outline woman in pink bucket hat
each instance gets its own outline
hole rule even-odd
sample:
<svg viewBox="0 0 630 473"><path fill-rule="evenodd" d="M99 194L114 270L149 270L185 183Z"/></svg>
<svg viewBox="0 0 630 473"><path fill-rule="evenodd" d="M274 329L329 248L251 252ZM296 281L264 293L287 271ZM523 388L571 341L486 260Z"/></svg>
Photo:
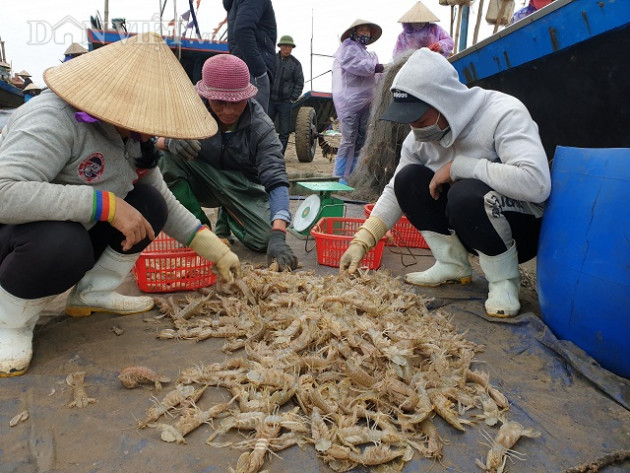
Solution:
<svg viewBox="0 0 630 473"><path fill-rule="evenodd" d="M286 230L291 221L289 206L289 183L281 145L272 122L254 97L258 89L251 84L248 66L239 58L229 54L215 55L204 63L201 80L196 84L196 89L219 126L219 134L200 141L192 140L158 139L158 147L165 149L160 165L167 184L178 200L203 222L211 225L202 207L220 208L215 230L216 234L227 239L233 234L247 247L258 252L267 252L269 266L275 260L280 270L297 268L297 260L286 240Z"/></svg>

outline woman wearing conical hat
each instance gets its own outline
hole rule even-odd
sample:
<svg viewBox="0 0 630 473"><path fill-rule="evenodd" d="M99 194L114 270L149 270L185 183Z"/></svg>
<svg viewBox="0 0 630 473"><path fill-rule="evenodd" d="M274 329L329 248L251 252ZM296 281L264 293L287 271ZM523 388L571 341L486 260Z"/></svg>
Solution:
<svg viewBox="0 0 630 473"><path fill-rule="evenodd" d="M23 70L15 74L23 81L22 87L25 87L33 83L32 78L32 76L25 70Z"/></svg>
<svg viewBox="0 0 630 473"><path fill-rule="evenodd" d="M61 62L66 62L79 56L88 53L89 51L79 44L74 41L64 52L64 60Z"/></svg>
<svg viewBox="0 0 630 473"><path fill-rule="evenodd" d="M341 142L335 160L334 175L340 178L340 183L346 183L349 176L354 170L360 150L364 144L372 94L378 79L378 75L383 72L384 66L379 63L376 53L367 51L367 46L377 40L383 34L380 26L365 20L357 19L341 36L342 43L334 54L334 58L332 74L332 96L339 121L341 134Z"/></svg>
<svg viewBox="0 0 630 473"><path fill-rule="evenodd" d="M419 1L397 21L403 25L403 30L399 35L397 39L393 54L394 60L406 51L426 47L447 57L452 53L454 46L454 41L445 30L435 23L440 21L438 17L431 12L421 1Z"/></svg>
<svg viewBox="0 0 630 473"><path fill-rule="evenodd" d="M158 153L150 137L163 136L184 139L205 138L217 132L217 124L206 109L180 64L159 35L147 33L113 43L45 71L44 78L49 90L15 110L0 136L0 322L0 377L16 376L25 373L31 361L33 330L41 311L52 299L74 286L66 301L66 313L72 316L86 316L98 311L125 315L147 311L153 307L152 298L124 296L115 292L133 267L140 253L161 230L214 263L220 277L229 282L240 273L239 258L215 235L179 203L168 189L157 166Z"/></svg>
<svg viewBox="0 0 630 473"><path fill-rule="evenodd" d="M39 86L34 83L32 83L23 88L24 101L25 103L27 102L34 97L40 94L43 88Z"/></svg>

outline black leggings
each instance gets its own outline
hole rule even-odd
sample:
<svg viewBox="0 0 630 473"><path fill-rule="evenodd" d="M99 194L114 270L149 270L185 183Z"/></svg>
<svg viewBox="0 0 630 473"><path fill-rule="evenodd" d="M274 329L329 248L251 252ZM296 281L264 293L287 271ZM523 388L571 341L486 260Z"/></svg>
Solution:
<svg viewBox="0 0 630 473"><path fill-rule="evenodd" d="M542 219L532 214L530 204L507 198L499 194L484 183L475 179L463 179L450 186L444 184L438 200L434 200L429 193L429 184L434 175L433 171L422 165L409 165L398 171L394 184L394 189L399 204L404 214L416 228L447 235L452 228L466 248L473 253L481 252L491 256L501 254L508 249L506 243L512 239L516 242L520 264L536 256L541 223Z"/></svg>
<svg viewBox="0 0 630 473"><path fill-rule="evenodd" d="M106 222L98 222L88 231L81 223L62 221L40 221L15 225L0 225L0 286L14 296L25 299L33 299L62 293L77 283L94 265L108 245L120 253L131 254L138 253L151 243L147 237L124 253L121 245L124 235ZM168 214L166 204L160 193L154 187L138 184L124 199L142 214L151 225L157 235L164 225Z"/></svg>

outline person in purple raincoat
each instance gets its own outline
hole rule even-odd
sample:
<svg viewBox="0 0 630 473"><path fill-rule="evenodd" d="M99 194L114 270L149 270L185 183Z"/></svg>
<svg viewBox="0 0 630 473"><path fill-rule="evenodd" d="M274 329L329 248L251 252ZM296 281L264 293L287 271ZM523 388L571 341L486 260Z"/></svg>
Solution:
<svg viewBox="0 0 630 473"><path fill-rule="evenodd" d="M384 69L383 65L379 63L377 55L373 52L367 52L367 46L377 40L382 34L381 27L368 21L357 19L341 36L341 45L334 54L332 91L333 101L339 121L341 134L341 142L335 160L334 175L340 178L339 182L346 184L349 175L354 171L360 150L364 143L372 94L378 79L377 74L382 73Z"/></svg>
<svg viewBox="0 0 630 473"><path fill-rule="evenodd" d="M454 46L454 42L450 35L442 28L434 22L440 22L438 17L431 12L422 2L419 1L397 21L403 25L403 30L399 35L397 39L393 54L393 58L395 59L408 50L414 50L426 47L447 57L452 53Z"/></svg>

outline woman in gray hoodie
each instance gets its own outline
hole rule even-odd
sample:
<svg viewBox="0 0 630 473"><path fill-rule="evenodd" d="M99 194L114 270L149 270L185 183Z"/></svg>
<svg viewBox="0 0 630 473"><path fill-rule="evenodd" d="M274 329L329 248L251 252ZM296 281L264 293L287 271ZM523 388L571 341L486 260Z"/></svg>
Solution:
<svg viewBox="0 0 630 473"><path fill-rule="evenodd" d="M435 265L426 271L407 274L404 281L421 286L437 286L448 283L470 284L472 271L468 258L469 251L478 254L481 267L489 283L489 294L484 306L489 316L506 317L517 315L520 309L519 294L520 285L519 264L535 257L544 204L550 193L551 185L549 167L536 125L525 106L513 96L476 87L470 89L459 81L458 73L444 57L423 47L413 54L397 75L392 85L393 101L383 119L410 124L411 130L403 144L400 161L393 176L375 205L370 217L355 235L350 247L342 257L340 269L353 272L366 253L404 213L413 225L420 230L436 260Z"/></svg>

